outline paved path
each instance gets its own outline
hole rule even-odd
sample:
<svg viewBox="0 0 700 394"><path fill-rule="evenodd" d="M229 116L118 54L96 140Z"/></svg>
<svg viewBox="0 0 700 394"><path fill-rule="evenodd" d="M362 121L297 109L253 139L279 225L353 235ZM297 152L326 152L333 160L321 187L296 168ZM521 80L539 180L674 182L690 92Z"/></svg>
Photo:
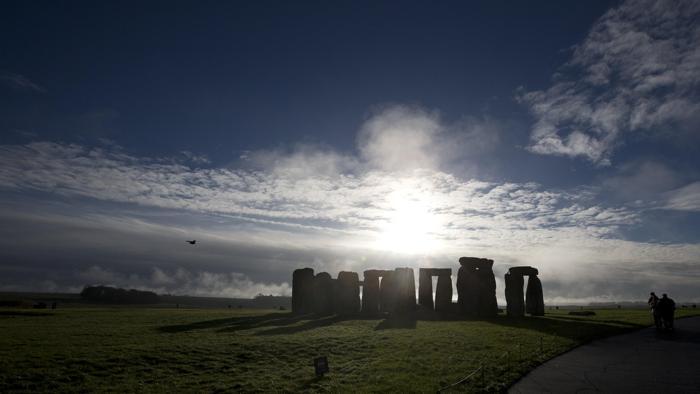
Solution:
<svg viewBox="0 0 700 394"><path fill-rule="evenodd" d="M538 367L509 389L509 393L584 393L599 392L622 393L700 393L700 316L676 320L676 332L665 335L657 335L654 329L650 328L589 343L551 360Z"/></svg>

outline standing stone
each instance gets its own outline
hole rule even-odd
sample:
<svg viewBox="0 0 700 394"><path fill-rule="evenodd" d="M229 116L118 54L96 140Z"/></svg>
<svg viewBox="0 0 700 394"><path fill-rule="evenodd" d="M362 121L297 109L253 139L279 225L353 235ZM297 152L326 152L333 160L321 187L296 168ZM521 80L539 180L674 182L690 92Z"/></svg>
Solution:
<svg viewBox="0 0 700 394"><path fill-rule="evenodd" d="M421 307L432 310L434 309L433 300L433 295L432 278L433 270L429 268L419 268L419 290L418 303Z"/></svg>
<svg viewBox="0 0 700 394"><path fill-rule="evenodd" d="M314 279L314 312L321 315L328 315L333 313L334 303L333 305L334 289L334 279L332 279L331 275L325 272L323 272L316 275Z"/></svg>
<svg viewBox="0 0 700 394"><path fill-rule="evenodd" d="M336 312L340 314L352 314L357 313L361 310L359 287L359 278L356 272L341 271L338 275L335 288L336 290L335 294Z"/></svg>
<svg viewBox="0 0 700 394"><path fill-rule="evenodd" d="M534 316L544 316L544 307L543 294L541 282L536 274L529 276L526 292L526 312Z"/></svg>
<svg viewBox="0 0 700 394"><path fill-rule="evenodd" d="M522 275L509 272L505 274L505 284L506 288L505 291L507 306L507 315L510 317L522 317L525 313L525 308L523 302L523 291L524 279Z"/></svg>
<svg viewBox="0 0 700 394"><path fill-rule="evenodd" d="M298 269L293 272L292 289L292 312L300 314L311 313L314 308L314 270L310 268L301 268L303 269Z"/></svg>
<svg viewBox="0 0 700 394"><path fill-rule="evenodd" d="M392 278L394 275L394 271L385 272L379 285L379 311L383 313L390 312L393 307L394 303L394 290L392 284Z"/></svg>
<svg viewBox="0 0 700 394"><path fill-rule="evenodd" d="M515 266L517 267L513 267L509 268L509 273L516 275L525 276L535 276L539 274L538 269L530 266Z"/></svg>
<svg viewBox="0 0 700 394"><path fill-rule="evenodd" d="M478 316L483 317L494 317L498 315L498 308L496 294L496 285L495 276L492 269L493 262L491 259L487 267L479 268L477 275L479 279L479 293Z"/></svg>
<svg viewBox="0 0 700 394"><path fill-rule="evenodd" d="M416 304L416 297L414 272L412 268L396 268L393 277L394 290L396 297L394 307L392 312L403 313L415 310Z"/></svg>
<svg viewBox="0 0 700 394"><path fill-rule="evenodd" d="M448 273L444 272L439 275L437 280L435 300L435 310L438 312L451 312L452 306L452 297L453 293L451 277L451 269L447 272Z"/></svg>
<svg viewBox="0 0 700 394"><path fill-rule="evenodd" d="M362 313L369 315L375 315L379 313L380 293L380 289L379 270L366 270L364 273L364 284L362 290Z"/></svg>
<svg viewBox="0 0 700 394"><path fill-rule="evenodd" d="M495 278L492 267L493 265L493 260L483 258L467 257L463 257L459 259L461 266L458 272L457 284L458 296L458 301L461 313L469 316L492 317L497 315L498 309L496 298L496 285Z"/></svg>
<svg viewBox="0 0 700 394"><path fill-rule="evenodd" d="M475 316L476 314L478 302L478 281L473 271L469 267L461 266L458 271L457 281L456 285L458 294L458 305L460 313L469 316Z"/></svg>

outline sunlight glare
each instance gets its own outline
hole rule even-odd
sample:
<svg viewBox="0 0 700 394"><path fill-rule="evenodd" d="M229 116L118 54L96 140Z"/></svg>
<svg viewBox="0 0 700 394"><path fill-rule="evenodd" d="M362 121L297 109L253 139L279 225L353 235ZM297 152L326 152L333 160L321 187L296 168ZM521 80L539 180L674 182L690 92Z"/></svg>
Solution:
<svg viewBox="0 0 700 394"><path fill-rule="evenodd" d="M401 194L397 192L390 196L391 210L387 216L387 220L380 228L380 234L377 240L378 248L399 253L430 253L439 249L439 242L436 237L441 226L438 216L432 212L432 205L429 196L419 195L402 190Z"/></svg>

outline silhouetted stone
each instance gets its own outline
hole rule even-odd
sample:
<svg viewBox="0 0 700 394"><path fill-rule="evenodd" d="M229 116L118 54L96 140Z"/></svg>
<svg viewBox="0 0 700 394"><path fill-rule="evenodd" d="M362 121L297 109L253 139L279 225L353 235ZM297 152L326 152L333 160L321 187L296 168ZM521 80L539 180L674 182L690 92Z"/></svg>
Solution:
<svg viewBox="0 0 700 394"><path fill-rule="evenodd" d="M541 282L537 276L538 275L530 275L528 281L526 292L526 312L532 315L537 316L544 316L545 312L542 287Z"/></svg>
<svg viewBox="0 0 700 394"><path fill-rule="evenodd" d="M314 278L314 312L323 315L328 315L333 313L334 305L333 301L334 297L334 290L335 280L326 272L318 273Z"/></svg>
<svg viewBox="0 0 700 394"><path fill-rule="evenodd" d="M436 288L435 303L435 310L439 312L450 312L452 307L452 297L453 293L451 277L451 268L448 274L442 274L438 276Z"/></svg>
<svg viewBox="0 0 700 394"><path fill-rule="evenodd" d="M458 304L460 313L469 316L476 316L479 294L479 285L477 276L475 271L468 267L463 266L458 269L457 281L456 285L458 294Z"/></svg>
<svg viewBox="0 0 700 394"><path fill-rule="evenodd" d="M478 314L481 317L494 317L498 315L498 308L496 294L496 282L492 267L493 261L491 261L487 269L485 266L477 271L477 275L479 279L479 283L480 289L479 293Z"/></svg>
<svg viewBox="0 0 700 394"><path fill-rule="evenodd" d="M386 271L382 276L380 286L380 312L387 313L393 311L396 298L396 293L394 287L394 271Z"/></svg>
<svg viewBox="0 0 700 394"><path fill-rule="evenodd" d="M509 272L514 275L529 276L537 275L539 274L538 269L530 266L516 266L518 267L513 267L509 268Z"/></svg>
<svg viewBox="0 0 700 394"><path fill-rule="evenodd" d="M419 290L418 303L421 307L432 310L434 309L433 300L432 273L432 269L428 268L419 268Z"/></svg>
<svg viewBox="0 0 700 394"><path fill-rule="evenodd" d="M505 293L507 305L507 315L511 317L522 317L525 313L525 309L523 291L524 280L523 276L518 274L506 273L505 276Z"/></svg>
<svg viewBox="0 0 700 394"><path fill-rule="evenodd" d="M483 258L467 257L463 257L459 259L461 266L458 272L457 284L459 308L461 313L470 316L492 317L498 315L498 310L496 298L496 282L492 267L493 265L493 260Z"/></svg>
<svg viewBox="0 0 700 394"><path fill-rule="evenodd" d="M380 275L381 271L377 270L367 270L363 272L364 278L364 283L362 291L362 313L370 315L374 315L379 313L380 295Z"/></svg>
<svg viewBox="0 0 700 394"><path fill-rule="evenodd" d="M361 309L359 289L359 278L356 272L341 271L338 275L335 288L336 289L335 298L336 312L340 314L351 314L358 313Z"/></svg>
<svg viewBox="0 0 700 394"><path fill-rule="evenodd" d="M483 268L487 269L491 269L493 264L493 260L484 258L472 257L460 257L459 260L460 265L471 268L475 270Z"/></svg>
<svg viewBox="0 0 700 394"><path fill-rule="evenodd" d="M314 270L310 268L301 268L303 269L298 269L293 272L292 289L292 309L293 313L309 313L313 311L314 307Z"/></svg>
<svg viewBox="0 0 700 394"><path fill-rule="evenodd" d="M396 295L394 307L392 312L402 313L415 310L416 304L416 296L414 272L412 268L396 268L393 277L393 290Z"/></svg>

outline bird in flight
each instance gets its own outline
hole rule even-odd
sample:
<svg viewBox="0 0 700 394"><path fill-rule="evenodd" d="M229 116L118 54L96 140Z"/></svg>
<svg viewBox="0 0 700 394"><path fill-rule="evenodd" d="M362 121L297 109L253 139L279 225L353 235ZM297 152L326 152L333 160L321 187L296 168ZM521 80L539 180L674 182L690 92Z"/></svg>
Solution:
<svg viewBox="0 0 700 394"><path fill-rule="evenodd" d="M190 244L194 245L196 242L196 240L189 240L185 241L188 242Z"/></svg>

